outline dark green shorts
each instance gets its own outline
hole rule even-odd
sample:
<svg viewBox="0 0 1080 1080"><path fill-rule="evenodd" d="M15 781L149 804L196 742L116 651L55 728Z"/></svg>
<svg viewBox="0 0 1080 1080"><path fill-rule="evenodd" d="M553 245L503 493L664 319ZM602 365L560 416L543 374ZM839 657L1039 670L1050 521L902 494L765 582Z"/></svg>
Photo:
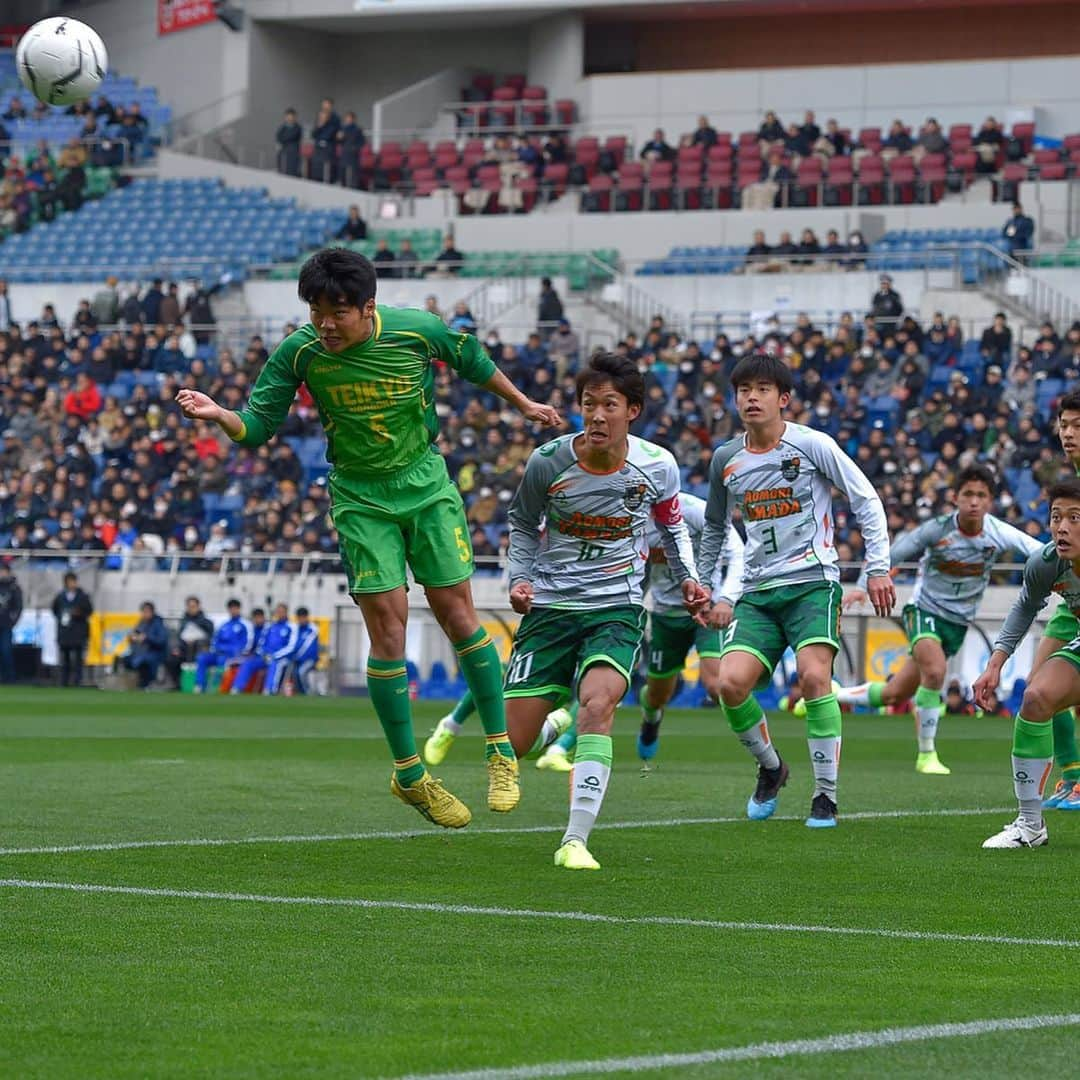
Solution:
<svg viewBox="0 0 1080 1080"><path fill-rule="evenodd" d="M432 451L397 475L385 480L355 480L332 471L329 480L333 522L339 536L339 547L351 594L386 592L406 584L406 564L422 586L447 587L471 578L474 568L469 529L460 493L449 477L443 457Z"/></svg>
<svg viewBox="0 0 1080 1080"><path fill-rule="evenodd" d="M1080 622L1064 603L1060 603L1048 622L1044 632L1044 636L1058 640L1069 642L1080 636Z"/></svg>
<svg viewBox="0 0 1080 1080"><path fill-rule="evenodd" d="M649 657L648 676L655 678L663 678L681 673L691 648L696 648L699 658L721 656L722 633L719 629L703 627L688 614L654 613L650 614L649 633Z"/></svg>
<svg viewBox="0 0 1080 1080"><path fill-rule="evenodd" d="M820 581L788 586L781 586L744 593L735 606L733 618L723 639L722 655L735 651L747 652L757 657L770 676L788 646L795 651L812 644L826 644L839 652L840 644L840 617L842 590L837 582Z"/></svg>
<svg viewBox="0 0 1080 1080"><path fill-rule="evenodd" d="M919 640L926 638L938 640L947 658L956 655L962 648L968 625L956 623L930 613L912 604L908 604L903 608L902 617L904 629L912 649Z"/></svg>
<svg viewBox="0 0 1080 1080"><path fill-rule="evenodd" d="M645 624L645 611L639 607L627 605L591 611L569 611L552 607L536 608L523 617L517 629L505 680L504 697L549 697L560 703L570 699L576 671L579 679L591 665L605 664L617 670L629 685L636 666Z"/></svg>

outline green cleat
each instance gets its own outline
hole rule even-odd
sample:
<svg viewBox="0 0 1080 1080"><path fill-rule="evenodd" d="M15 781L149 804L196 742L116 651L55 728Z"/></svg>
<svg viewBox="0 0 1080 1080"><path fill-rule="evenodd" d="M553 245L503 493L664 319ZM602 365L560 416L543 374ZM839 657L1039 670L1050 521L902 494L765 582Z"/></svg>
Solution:
<svg viewBox="0 0 1080 1080"><path fill-rule="evenodd" d="M589 852L584 843L579 840L570 840L563 844L556 852L554 856L554 866L574 870L600 870L600 865Z"/></svg>
<svg viewBox="0 0 1080 1080"><path fill-rule="evenodd" d="M554 742L544 750L536 762L536 769L547 770L565 773L571 772L573 767L569 755L565 749Z"/></svg>
<svg viewBox="0 0 1080 1080"><path fill-rule="evenodd" d="M442 763L448 754L456 738L456 734L446 725L450 717L441 718L425 743L423 749L424 760L428 765L436 766Z"/></svg>
<svg viewBox="0 0 1080 1080"><path fill-rule="evenodd" d="M951 770L940 762L936 751L918 753L915 769L919 773L926 775L951 775Z"/></svg>

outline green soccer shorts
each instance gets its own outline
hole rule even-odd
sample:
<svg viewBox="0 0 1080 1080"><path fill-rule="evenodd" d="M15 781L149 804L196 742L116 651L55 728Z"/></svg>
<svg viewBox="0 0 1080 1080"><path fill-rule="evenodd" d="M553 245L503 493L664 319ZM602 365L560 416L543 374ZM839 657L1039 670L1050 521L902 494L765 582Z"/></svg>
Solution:
<svg viewBox="0 0 1080 1080"><path fill-rule="evenodd" d="M645 625L645 610L640 607L627 605L597 610L577 611L548 607L535 608L522 618L517 629L504 684L504 697L548 697L560 704L570 699L576 670L580 681L589 667L604 663L620 673L629 685L637 662Z"/></svg>
<svg viewBox="0 0 1080 1080"><path fill-rule="evenodd" d="M1060 603L1048 622L1043 636L1062 641L1071 642L1080 635L1080 622L1064 603Z"/></svg>
<svg viewBox="0 0 1080 1080"><path fill-rule="evenodd" d="M406 566L410 567L417 582L423 586L448 587L471 578L474 568L469 529L460 493L451 481L442 455L432 451L399 473L383 480L350 479L335 471L329 477L333 522L339 536L339 547L351 595L391 591L406 583Z"/></svg>
<svg viewBox="0 0 1080 1080"><path fill-rule="evenodd" d="M927 638L937 640L941 645L946 657L950 658L959 652L963 644L967 630L967 625L956 623L930 613L912 604L908 604L903 609L902 620L905 633L908 638L911 652L918 641Z"/></svg>
<svg viewBox="0 0 1080 1080"><path fill-rule="evenodd" d="M840 618L842 590L838 583L826 580L745 592L735 606L733 619L724 635L721 655L736 651L749 653L758 658L766 670L765 679L769 678L788 646L795 651L812 644L828 644L836 653L840 647Z"/></svg>
<svg viewBox="0 0 1080 1080"><path fill-rule="evenodd" d="M649 637L649 656L648 677L653 678L664 678L681 673L691 648L695 648L700 659L720 656L722 648L722 633L719 629L703 627L688 614L652 612L650 616Z"/></svg>

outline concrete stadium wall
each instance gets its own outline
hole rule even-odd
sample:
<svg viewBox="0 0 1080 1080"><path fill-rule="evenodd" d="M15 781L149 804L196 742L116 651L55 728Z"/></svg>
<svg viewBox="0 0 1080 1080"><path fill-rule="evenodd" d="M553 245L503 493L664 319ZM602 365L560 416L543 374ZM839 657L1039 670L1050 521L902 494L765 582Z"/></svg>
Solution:
<svg viewBox="0 0 1080 1080"><path fill-rule="evenodd" d="M101 3L66 5L66 9L52 14L66 14L92 25L105 41L112 71L137 78L140 84L158 86L160 101L173 107L174 121L193 113L194 130L207 130L243 115L249 71L247 33L234 33L218 21L160 37L157 32L157 3L132 0L107 0Z"/></svg>
<svg viewBox="0 0 1080 1080"><path fill-rule="evenodd" d="M1063 55L1059 57L1013 60L864 65L592 76L585 81L584 110L591 124L627 126L641 143L657 127L664 128L670 141L695 128L697 115L705 113L716 128L736 132L757 129L766 110L775 110L783 122L800 121L805 108L814 109L822 126L827 117L835 117L843 127L886 126L897 116L908 123L919 124L930 114L944 125L980 122L989 113L1004 121L1035 119L1040 133L1059 137L1080 130L1080 55Z"/></svg>

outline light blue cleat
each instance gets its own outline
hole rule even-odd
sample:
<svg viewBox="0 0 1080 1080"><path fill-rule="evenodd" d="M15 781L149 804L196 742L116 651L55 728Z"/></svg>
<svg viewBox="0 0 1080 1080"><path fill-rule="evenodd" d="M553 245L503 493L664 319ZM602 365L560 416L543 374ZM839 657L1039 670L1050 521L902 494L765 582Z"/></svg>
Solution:
<svg viewBox="0 0 1080 1080"><path fill-rule="evenodd" d="M653 724L643 721L637 737L637 750L639 758L643 761L650 761L656 756L659 746L659 723Z"/></svg>
<svg viewBox="0 0 1080 1080"><path fill-rule="evenodd" d="M810 815L805 822L806 826L812 828L829 828L837 826L837 806L825 793L820 793L813 798Z"/></svg>
<svg viewBox="0 0 1080 1080"><path fill-rule="evenodd" d="M751 820L766 820L773 815L777 807L779 790L786 784L789 776L789 766L781 759L778 767L770 770L759 765L757 785L754 793L747 802L747 817Z"/></svg>

